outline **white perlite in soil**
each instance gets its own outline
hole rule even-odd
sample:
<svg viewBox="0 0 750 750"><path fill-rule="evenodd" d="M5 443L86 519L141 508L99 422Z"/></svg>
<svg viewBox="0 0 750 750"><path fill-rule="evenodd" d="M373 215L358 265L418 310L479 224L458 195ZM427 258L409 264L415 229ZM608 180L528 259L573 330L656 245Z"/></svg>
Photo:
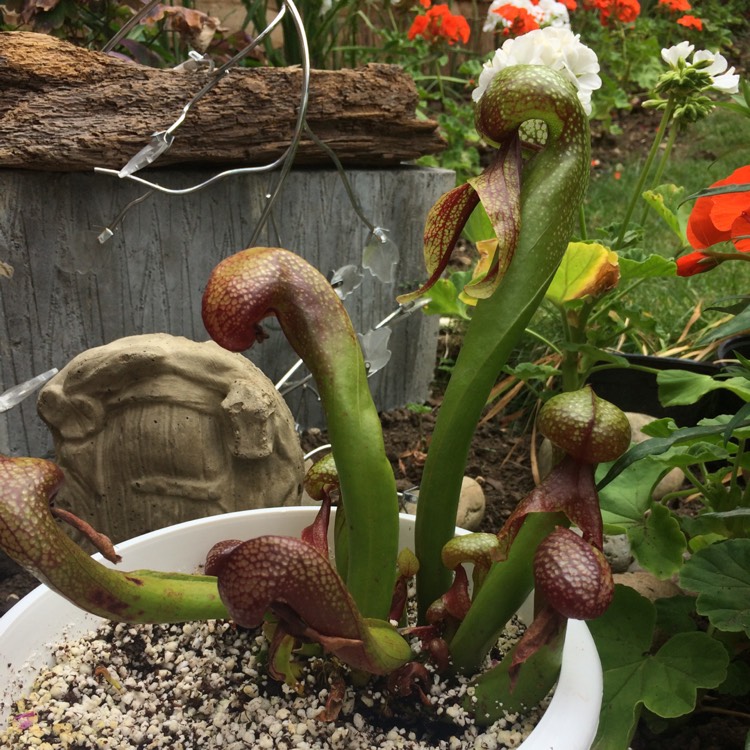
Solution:
<svg viewBox="0 0 750 750"><path fill-rule="evenodd" d="M0 734L0 749L34 748L38 750L191 750L195 748L301 750L466 750L498 750L517 747L536 724L543 708L537 708L524 718L512 714L488 728L476 727L459 703L467 690L466 684L446 685L434 674L430 697L432 718L421 722L427 733L417 734L419 723L382 718L385 711L402 706L407 699L388 699L371 688L347 688L340 715L335 723L316 719L326 705L330 686L323 670L313 670L306 676L303 692L268 679L261 664L266 641L258 632L239 630L226 621L166 626L107 624L85 638L57 646L53 665L42 673L30 694L17 702L15 713Z"/></svg>

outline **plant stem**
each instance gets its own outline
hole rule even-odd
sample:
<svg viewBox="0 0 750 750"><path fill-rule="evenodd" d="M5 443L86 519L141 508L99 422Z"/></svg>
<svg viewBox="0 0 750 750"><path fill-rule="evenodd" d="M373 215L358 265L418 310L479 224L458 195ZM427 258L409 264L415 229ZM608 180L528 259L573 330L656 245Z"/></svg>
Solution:
<svg viewBox="0 0 750 750"><path fill-rule="evenodd" d="M659 161L653 178L650 184L650 189L653 189L659 185L668 162L679 132L680 128L678 123L673 123L669 131L664 151ZM640 224L643 226L648 215L649 205L645 204L641 213Z"/></svg>
<svg viewBox="0 0 750 750"><path fill-rule="evenodd" d="M622 222L618 236L614 244L614 249L617 250L621 247L631 218L643 190L644 186L652 165L664 136L668 125L671 119L675 104L674 100L671 96L666 105L656 134L646 160L643 166L637 183L634 189L624 217Z"/></svg>
<svg viewBox="0 0 750 750"><path fill-rule="evenodd" d="M585 210L585 205L582 203L579 208L579 229L580 239L584 241L587 240L587 232Z"/></svg>
<svg viewBox="0 0 750 750"><path fill-rule="evenodd" d="M705 500L708 496L709 492L708 488L703 484L695 473L690 467L686 466L682 468L687 479L693 484L696 489L698 489L703 496L705 505Z"/></svg>
<svg viewBox="0 0 750 750"><path fill-rule="evenodd" d="M571 320L563 307L562 316L566 342L574 346L564 351L561 364L562 380L562 390L567 391L573 391L578 389L582 386L583 374L587 369L580 366L582 356L576 345L582 345L586 339L586 326L589 315L592 309L592 303L584 305L578 313L576 323L571 325Z"/></svg>
<svg viewBox="0 0 750 750"><path fill-rule="evenodd" d="M561 350L558 345L535 330L527 327L524 332L527 336L535 339L546 346L545 347L553 351L557 354L561 354Z"/></svg>
<svg viewBox="0 0 750 750"><path fill-rule="evenodd" d="M742 467L742 459L745 454L746 442L746 438L739 438L737 448L731 466L731 474L729 490L731 494L739 485L738 480Z"/></svg>
<svg viewBox="0 0 750 750"><path fill-rule="evenodd" d="M433 62L434 67L435 71L435 80L437 84L438 88L439 101L443 104L445 97L444 86L441 75L439 57L436 57Z"/></svg>

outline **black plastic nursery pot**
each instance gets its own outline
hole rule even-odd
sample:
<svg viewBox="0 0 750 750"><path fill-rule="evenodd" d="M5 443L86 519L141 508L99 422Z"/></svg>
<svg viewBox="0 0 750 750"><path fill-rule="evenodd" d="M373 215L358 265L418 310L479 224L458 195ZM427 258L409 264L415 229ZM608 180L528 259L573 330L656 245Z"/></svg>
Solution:
<svg viewBox="0 0 750 750"><path fill-rule="evenodd" d="M717 349L717 360L721 360L723 364L728 364L727 360L736 360L736 353L746 358L750 358L750 333L741 335L729 338L722 342Z"/></svg>
<svg viewBox="0 0 750 750"><path fill-rule="evenodd" d="M694 404L684 406L664 407L658 399L657 374L636 369L636 367L646 367L658 370L668 370L679 369L701 374L718 375L722 369L716 364L709 362L699 362L677 358L649 355L617 353L630 363L631 367L619 367L595 372L590 375L588 382L598 396L615 404L624 411L647 414L655 418L672 418L678 426L682 427L695 425L701 419L714 417L726 411L719 392L709 393Z"/></svg>

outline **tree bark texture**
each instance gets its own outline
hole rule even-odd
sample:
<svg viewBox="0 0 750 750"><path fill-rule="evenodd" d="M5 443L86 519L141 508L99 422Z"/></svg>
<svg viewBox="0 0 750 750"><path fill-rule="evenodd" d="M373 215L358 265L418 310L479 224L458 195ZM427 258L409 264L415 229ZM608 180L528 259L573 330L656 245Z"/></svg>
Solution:
<svg viewBox="0 0 750 750"><path fill-rule="evenodd" d="M50 36L26 32L0 32L0 166L37 170L84 171L97 166L119 169L148 142L153 133L167 129L209 78L206 72L189 73L146 67L72 45ZM373 64L356 70L312 71L307 122L314 133L331 148L345 165L389 166L440 151L445 146L435 122L416 119L417 93L412 79L397 66ZM262 68L233 69L196 104L176 132L173 146L157 160L159 167L181 163L194 165L255 166L272 162L287 149L293 132L300 99L302 75L300 68ZM330 165L330 158L310 138L303 136L295 161L296 165Z"/></svg>

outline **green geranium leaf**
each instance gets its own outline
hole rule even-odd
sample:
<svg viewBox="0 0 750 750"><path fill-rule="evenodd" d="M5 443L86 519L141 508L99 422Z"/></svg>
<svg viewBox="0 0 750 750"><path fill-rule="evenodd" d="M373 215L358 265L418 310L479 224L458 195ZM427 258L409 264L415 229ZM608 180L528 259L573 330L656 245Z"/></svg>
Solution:
<svg viewBox="0 0 750 750"><path fill-rule="evenodd" d="M594 750L627 750L643 706L664 719L684 715L694 709L697 689L715 687L725 680L728 661L727 652L722 645L703 632L681 633L672 637L654 654L650 653L656 616L654 605L627 587L617 586L613 603L604 615L590 623L590 628L596 642L604 672L604 695L599 727L594 745Z"/></svg>
<svg viewBox="0 0 750 750"><path fill-rule="evenodd" d="M695 598L687 595L679 595L660 599L655 602L657 617L657 629L668 635L672 635L682 632L694 632L697 628L697 624L694 618L695 608Z"/></svg>
<svg viewBox="0 0 750 750"><path fill-rule="evenodd" d="M651 646L656 615L653 604L628 587L617 585L612 603L605 614L589 623L601 660L604 676L604 692L599 724L593 750L627 750L641 712L643 688L642 671L645 658Z"/></svg>
<svg viewBox="0 0 750 750"><path fill-rule="evenodd" d="M708 617L711 624L721 630L733 632L743 631L750 637L750 539L733 539L702 549L686 562L680 574L680 584L684 589L698 594L696 610L700 614Z"/></svg>
<svg viewBox="0 0 750 750"><path fill-rule="evenodd" d="M666 370L658 372L657 381L659 389L659 398L664 407L694 404L703 396L712 391L723 389L729 390L744 400L750 401L750 383L745 378L737 377L721 380L714 379L711 375L690 372L683 370Z"/></svg>
<svg viewBox="0 0 750 750"><path fill-rule="evenodd" d="M694 710L697 688L714 688L721 684L726 677L729 658L724 646L703 632L697 631L692 633L683 633L673 636L647 663L644 676L644 685L648 686L648 691L644 698L644 705L651 711L665 718L681 716Z"/></svg>
<svg viewBox="0 0 750 750"><path fill-rule="evenodd" d="M626 281L637 279L642 279L668 277L672 277L676 275L676 265L675 261L659 255L651 255L640 261L628 258L620 257L620 266L621 280Z"/></svg>
<svg viewBox="0 0 750 750"><path fill-rule="evenodd" d="M587 343L580 344L576 343L564 343L560 348L564 350L577 351L593 362L612 364L625 368L629 367L629 363L627 359L622 356ZM594 367L590 371L595 371L600 368Z"/></svg>
<svg viewBox="0 0 750 750"><path fill-rule="evenodd" d="M681 517L681 526L690 539L690 548L694 553L717 542L730 538L749 536L750 530L750 509L734 509L736 510L716 513L711 512L698 515L694 517Z"/></svg>
<svg viewBox="0 0 750 750"><path fill-rule="evenodd" d="M694 536L690 525L686 524L683 518L682 524L689 538L689 547L691 552L695 553L716 543L727 539L727 533L703 532L700 535Z"/></svg>
<svg viewBox="0 0 750 750"><path fill-rule="evenodd" d="M693 444L672 449L667 452L653 458L654 460L665 465L670 468L677 467L683 468L700 463L715 461L727 461L731 455L721 444L714 444L701 441ZM721 438L717 434L716 441L720 443Z"/></svg>
<svg viewBox="0 0 750 750"><path fill-rule="evenodd" d="M599 492L603 520L611 533L624 533L635 526L645 524L644 516L652 504L651 495L653 488L664 473L664 468L651 458L646 458L635 466L630 466ZM597 474L606 472L607 466L602 464Z"/></svg>
<svg viewBox="0 0 750 750"><path fill-rule="evenodd" d="M628 532L633 554L640 565L661 579L665 579L676 573L682 565L683 555L687 548L687 541L677 520L667 508L660 504L654 502L650 513L646 514L644 523L633 526Z"/></svg>
<svg viewBox="0 0 750 750"><path fill-rule="evenodd" d="M714 380L712 376L683 370L665 370L658 373L657 378L657 383L659 387L659 398L664 406L684 405L696 403L701 397L717 388L718 381Z"/></svg>
<svg viewBox="0 0 750 750"><path fill-rule="evenodd" d="M750 691L750 666L744 662L739 660L733 660L729 665L726 679L719 688L720 692L735 696L742 696L747 695Z"/></svg>
<svg viewBox="0 0 750 750"><path fill-rule="evenodd" d="M656 459L649 457L626 469L616 479L599 491L603 522L608 533L627 533L634 556L642 566L661 578L667 578L679 570L687 543L678 522L667 508L651 500L654 487L669 468Z"/></svg>
<svg viewBox="0 0 750 750"><path fill-rule="evenodd" d="M653 437L669 438L675 431L677 429L673 419L666 417L648 423L641 428L641 431L648 436Z"/></svg>
<svg viewBox="0 0 750 750"><path fill-rule="evenodd" d="M507 371L525 382L537 380L542 382L546 381L551 377L559 375L559 369L553 366L528 362L523 362L512 368L508 368Z"/></svg>

